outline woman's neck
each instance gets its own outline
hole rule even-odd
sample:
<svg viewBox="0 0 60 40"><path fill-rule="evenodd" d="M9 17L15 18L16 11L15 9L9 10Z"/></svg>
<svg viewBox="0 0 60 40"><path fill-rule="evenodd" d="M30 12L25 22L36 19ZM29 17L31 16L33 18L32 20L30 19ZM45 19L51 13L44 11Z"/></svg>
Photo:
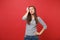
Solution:
<svg viewBox="0 0 60 40"><path fill-rule="evenodd" d="M31 15L32 19L34 19L34 15Z"/></svg>

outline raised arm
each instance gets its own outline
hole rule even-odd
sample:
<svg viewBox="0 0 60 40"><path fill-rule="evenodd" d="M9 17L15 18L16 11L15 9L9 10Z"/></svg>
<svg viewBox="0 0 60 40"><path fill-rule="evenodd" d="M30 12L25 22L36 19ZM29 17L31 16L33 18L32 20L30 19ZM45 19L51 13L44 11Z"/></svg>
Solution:
<svg viewBox="0 0 60 40"><path fill-rule="evenodd" d="M26 20L27 18L28 13L26 13L22 18L22 20Z"/></svg>
<svg viewBox="0 0 60 40"><path fill-rule="evenodd" d="M29 10L27 6L27 10L26 8L27 12L26 13L22 18L22 20L26 20L27 18L27 17Z"/></svg>

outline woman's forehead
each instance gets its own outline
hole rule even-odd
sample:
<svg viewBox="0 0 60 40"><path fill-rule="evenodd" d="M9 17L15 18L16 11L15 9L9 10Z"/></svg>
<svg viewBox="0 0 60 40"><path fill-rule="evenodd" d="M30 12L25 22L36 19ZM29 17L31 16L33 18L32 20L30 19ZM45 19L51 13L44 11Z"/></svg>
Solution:
<svg viewBox="0 0 60 40"><path fill-rule="evenodd" d="M32 7L28 8L31 9L35 9Z"/></svg>

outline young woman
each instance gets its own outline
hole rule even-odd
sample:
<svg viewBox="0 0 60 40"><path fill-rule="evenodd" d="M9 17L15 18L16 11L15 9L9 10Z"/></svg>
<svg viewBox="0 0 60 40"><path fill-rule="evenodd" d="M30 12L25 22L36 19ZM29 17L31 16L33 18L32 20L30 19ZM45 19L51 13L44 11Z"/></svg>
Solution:
<svg viewBox="0 0 60 40"><path fill-rule="evenodd" d="M22 17L22 20L26 20L27 24L26 22L26 29L25 33L24 40L38 40L38 35L40 35L45 31L43 30L47 29L47 26L45 22L38 16L37 16L36 12L36 8L33 6L29 6L27 9L27 10L26 14ZM41 31L39 32L37 32L36 26L39 21L40 25L41 23L43 27Z"/></svg>

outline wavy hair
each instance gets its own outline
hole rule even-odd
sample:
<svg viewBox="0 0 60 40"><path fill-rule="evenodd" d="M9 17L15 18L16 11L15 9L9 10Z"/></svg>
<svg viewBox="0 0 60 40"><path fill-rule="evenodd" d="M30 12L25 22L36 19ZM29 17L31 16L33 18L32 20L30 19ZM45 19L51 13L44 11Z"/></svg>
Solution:
<svg viewBox="0 0 60 40"><path fill-rule="evenodd" d="M36 15L36 10L35 6L31 5L33 6L27 6L29 7L33 7L35 12L34 13L34 18L36 22L36 25L38 23L37 14ZM27 16L27 23L30 24L30 22L32 19L30 12L29 12Z"/></svg>

